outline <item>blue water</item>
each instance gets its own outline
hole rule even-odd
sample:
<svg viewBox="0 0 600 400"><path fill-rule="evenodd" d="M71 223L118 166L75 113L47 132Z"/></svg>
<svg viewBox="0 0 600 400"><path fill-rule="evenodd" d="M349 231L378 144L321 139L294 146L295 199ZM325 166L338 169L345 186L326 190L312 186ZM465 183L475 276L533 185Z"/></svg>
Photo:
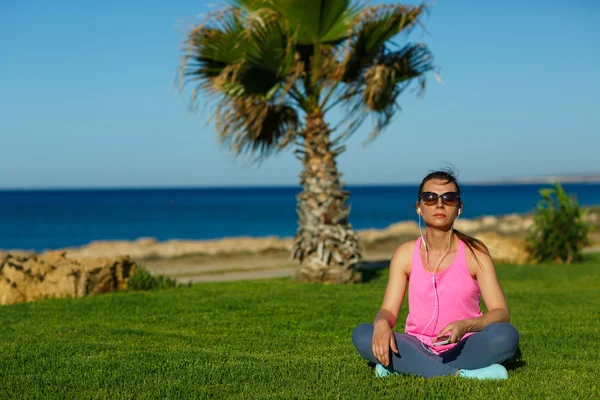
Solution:
<svg viewBox="0 0 600 400"><path fill-rule="evenodd" d="M233 236L293 236L297 230L296 197L300 187L280 188L156 189L0 191L0 249L23 249L39 251L86 244L93 240L125 239L130 240L145 236L154 237L159 240L178 239L209 239ZM353 206L349 222L356 228L382 228L401 220L415 220L414 204L416 199L417 186L347 187L351 192L349 203ZM472 218L485 215L532 212L539 199L538 189L549 185L463 185L464 218ZM600 184L563 184L567 193L575 195L581 205L600 204Z"/></svg>

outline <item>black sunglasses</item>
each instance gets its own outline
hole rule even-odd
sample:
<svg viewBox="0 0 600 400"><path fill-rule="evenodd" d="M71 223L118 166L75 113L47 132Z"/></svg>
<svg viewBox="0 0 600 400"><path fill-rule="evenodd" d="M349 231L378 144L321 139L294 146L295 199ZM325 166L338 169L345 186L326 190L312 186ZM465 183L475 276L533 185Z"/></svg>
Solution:
<svg viewBox="0 0 600 400"><path fill-rule="evenodd" d="M424 192L420 195L420 199L421 199L425 205L430 206L436 205L441 196L443 204L450 206L456 206L460 200L460 196L455 192L447 192L441 195L433 192Z"/></svg>

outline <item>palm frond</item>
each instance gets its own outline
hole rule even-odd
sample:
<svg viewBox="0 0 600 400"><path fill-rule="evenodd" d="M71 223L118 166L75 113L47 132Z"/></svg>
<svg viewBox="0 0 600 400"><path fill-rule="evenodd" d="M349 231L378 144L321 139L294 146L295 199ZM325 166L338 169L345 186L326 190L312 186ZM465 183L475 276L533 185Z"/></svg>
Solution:
<svg viewBox="0 0 600 400"><path fill-rule="evenodd" d="M237 98L224 97L215 112L216 125L221 145L226 146L237 155L245 154L249 156L256 155L254 161L260 161L271 154L282 150L296 138L299 127L299 119L295 109L287 105L281 105L271 104L255 96L246 96Z"/></svg>
<svg viewBox="0 0 600 400"><path fill-rule="evenodd" d="M231 0L232 4L237 7L246 11L247 12L254 12L263 9L267 9L275 11L278 9L274 6L270 0Z"/></svg>
<svg viewBox="0 0 600 400"><path fill-rule="evenodd" d="M410 44L397 51L384 53L380 56L376 63L365 69L361 77L348 86L344 98L350 106L348 115L357 116L356 121L368 115L374 116L374 129L364 143L366 144L374 140L391 121L393 117L399 109L397 98L402 93L413 83L417 82L422 92L425 86L425 73L434 69L433 56L427 47L421 44Z"/></svg>
<svg viewBox="0 0 600 400"><path fill-rule="evenodd" d="M229 96L262 95L267 99L275 93L286 94L279 89L291 87L290 81L300 75L301 68L297 65L291 38L282 30L278 20L278 14L268 9L262 9L249 13L239 8L230 7L219 12L208 15L205 21L189 33L180 70L181 87L190 82L196 82L196 86L192 92L192 106L196 99L196 92L205 91L214 94L224 93Z"/></svg>
<svg viewBox="0 0 600 400"><path fill-rule="evenodd" d="M386 43L395 35L401 32L409 32L411 28L415 26L420 16L425 9L425 5L417 6L395 5L383 5L367 8L358 16L354 22L350 40L344 56L344 68L343 81L351 82L360 76L364 68L369 66L386 51Z"/></svg>
<svg viewBox="0 0 600 400"><path fill-rule="evenodd" d="M294 34L297 43L301 45L331 44L346 39L353 21L359 13L360 7L358 3L352 0L234 0L234 4L250 12L254 12L263 9L273 10L280 14L285 21L290 33Z"/></svg>
<svg viewBox="0 0 600 400"><path fill-rule="evenodd" d="M347 39L349 30L353 22L359 14L361 7L359 3L352 3L351 1L329 0L324 0L322 3L319 24L320 43L335 43Z"/></svg>
<svg viewBox="0 0 600 400"><path fill-rule="evenodd" d="M354 0L231 0L233 5L210 15L188 35L180 71L183 78L196 84L192 94L192 102L196 102L196 92L203 90L218 100L214 116L221 143L228 146L234 153L258 155L257 161L284 148L298 138L301 128L298 113L322 112L344 101L349 108L348 124L350 135L369 115L375 117L375 128L367 141L371 141L387 126L398 109L397 98L411 83L419 81L424 88L424 74L433 68L431 53L425 46L411 44L393 52L388 46L393 36L400 32L408 32L418 21L424 7L389 5L370 7L360 12Z"/></svg>
<svg viewBox="0 0 600 400"><path fill-rule="evenodd" d="M192 104L196 104L196 92L206 91L216 103L213 116L222 146L228 146L235 154L258 155L254 161L260 161L267 156L284 148L296 138L299 124L298 116L291 104L292 96L289 92L303 71L302 64L293 50L292 41L278 22L279 13L263 8L251 12L235 7L231 7L210 16L189 34L182 66L182 72L187 81L197 83L192 93Z"/></svg>
<svg viewBox="0 0 600 400"><path fill-rule="evenodd" d="M408 44L399 50L384 53L377 62L381 64L392 68L394 72L394 78L396 84L408 81L414 78L422 77L425 73L435 69L433 55L429 49L422 43Z"/></svg>
<svg viewBox="0 0 600 400"><path fill-rule="evenodd" d="M248 63L258 68L264 69L279 77L284 76L289 72L293 65L294 59L294 53L291 45L292 43L290 39L282 29L281 25L276 20L277 14L267 11L253 13L248 19L248 26L246 30L249 45L248 58Z"/></svg>
<svg viewBox="0 0 600 400"><path fill-rule="evenodd" d="M204 21L189 32L183 46L184 54L182 58L179 70L179 84L181 89L189 82L194 81L198 83L192 94L192 102L195 101L195 95L198 89L214 93L219 92L219 87L215 82L222 82L224 76L230 75L246 52L247 43L243 40L241 34L245 28L239 10L232 8L226 8L217 12L209 14Z"/></svg>

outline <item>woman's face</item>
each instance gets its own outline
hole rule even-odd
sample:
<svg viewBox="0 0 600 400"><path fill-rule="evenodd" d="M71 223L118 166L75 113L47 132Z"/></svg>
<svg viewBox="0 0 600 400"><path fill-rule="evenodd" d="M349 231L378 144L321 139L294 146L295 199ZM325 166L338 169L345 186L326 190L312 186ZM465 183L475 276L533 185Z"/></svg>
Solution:
<svg viewBox="0 0 600 400"><path fill-rule="evenodd" d="M454 221L457 217L462 204L460 200L454 205L448 205L444 203L441 197L439 197L434 205L426 205L422 199L419 200L417 204L417 213L420 210L422 217L427 224L440 227L451 226ZM450 192L457 193L457 186L453 183L449 183L443 180L435 179L426 182L423 187L422 193L431 192L441 196L443 194Z"/></svg>

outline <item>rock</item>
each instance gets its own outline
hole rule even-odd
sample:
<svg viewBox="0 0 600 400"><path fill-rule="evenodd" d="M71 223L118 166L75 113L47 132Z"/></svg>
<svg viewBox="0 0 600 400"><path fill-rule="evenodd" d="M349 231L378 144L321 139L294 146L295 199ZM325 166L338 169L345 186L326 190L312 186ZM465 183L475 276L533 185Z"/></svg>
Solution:
<svg viewBox="0 0 600 400"><path fill-rule="evenodd" d="M4 250L0 250L0 260L1 260L10 254L14 256L29 256L37 253L32 251L14 250L7 250L9 251Z"/></svg>
<svg viewBox="0 0 600 400"><path fill-rule="evenodd" d="M477 220L461 219L460 218L454 222L454 228L466 234L471 234L482 229L482 225L481 221Z"/></svg>
<svg viewBox="0 0 600 400"><path fill-rule="evenodd" d="M79 260L67 258L65 251L53 251L40 256L36 255L25 256L9 254L0 259L0 304L9 304L26 301L32 301L43 298L82 297L92 294L103 293L126 288L129 277L135 270L137 266L127 256L108 259L93 259Z"/></svg>
<svg viewBox="0 0 600 400"><path fill-rule="evenodd" d="M497 225L499 220L497 217L491 216L485 216L481 218L481 224L482 228L487 229L491 228Z"/></svg>
<svg viewBox="0 0 600 400"><path fill-rule="evenodd" d="M419 231L417 223L410 221L403 221L390 225L384 229L363 229L358 231L361 240L368 244L379 240L383 240L405 235L410 235L415 236L419 235Z"/></svg>
<svg viewBox="0 0 600 400"><path fill-rule="evenodd" d="M237 237L209 240L171 240L160 242L153 238L144 238L133 241L95 241L83 247L67 249L70 255L77 259L81 259L123 256L127 255L138 260L152 258L166 258L197 254L213 255L246 252L261 252L271 250L291 250L293 242L292 238L281 238L274 236L267 237Z"/></svg>
<svg viewBox="0 0 600 400"><path fill-rule="evenodd" d="M137 245L144 246L149 246L156 245L158 242L156 238L150 237L140 237L142 238L138 238L135 242Z"/></svg>
<svg viewBox="0 0 600 400"><path fill-rule="evenodd" d="M481 241L489 248L492 257L495 262L500 262L514 264L521 264L527 262L527 253L525 249L523 239L516 237L509 237L503 236L491 232L489 233L482 233L474 236Z"/></svg>
<svg viewBox="0 0 600 400"><path fill-rule="evenodd" d="M0 304L11 304L26 301L25 295L20 291L12 286L7 280L0 279Z"/></svg>
<svg viewBox="0 0 600 400"><path fill-rule="evenodd" d="M520 215L515 213L511 213L511 214L504 215L502 218L502 221L509 224L517 224L523 219Z"/></svg>
<svg viewBox="0 0 600 400"><path fill-rule="evenodd" d="M585 218L586 221L594 226L598 225L600 221L598 214L591 212L592 213L588 213Z"/></svg>
<svg viewBox="0 0 600 400"><path fill-rule="evenodd" d="M502 220L501 221L496 228L496 232L497 231L502 234L509 235L515 234L518 235L526 235L530 226L534 223L532 217L523 218L519 217L519 218L509 216L509 217Z"/></svg>

